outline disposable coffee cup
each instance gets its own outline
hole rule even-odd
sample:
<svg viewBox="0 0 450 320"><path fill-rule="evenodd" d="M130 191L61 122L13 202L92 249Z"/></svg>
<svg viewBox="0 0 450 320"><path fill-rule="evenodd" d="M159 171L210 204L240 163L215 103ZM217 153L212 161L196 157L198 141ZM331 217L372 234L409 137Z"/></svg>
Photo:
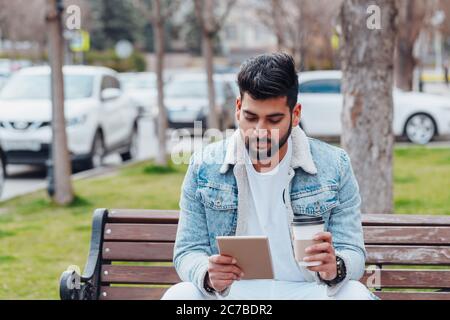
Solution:
<svg viewBox="0 0 450 320"><path fill-rule="evenodd" d="M318 240L313 240L314 236L318 233L324 231L324 222L322 217L313 217L305 215L295 215L292 224L293 235L294 251L294 255L297 262L300 266L317 266L323 263L320 261L313 261L307 262L303 261L304 257L308 256L305 251L306 248L312 245L317 244L324 241Z"/></svg>

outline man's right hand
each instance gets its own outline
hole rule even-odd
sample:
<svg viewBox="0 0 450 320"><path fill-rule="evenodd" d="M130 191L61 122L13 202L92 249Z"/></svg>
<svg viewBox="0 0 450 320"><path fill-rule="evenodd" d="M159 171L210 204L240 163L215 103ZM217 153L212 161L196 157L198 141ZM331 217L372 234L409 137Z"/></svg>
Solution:
<svg viewBox="0 0 450 320"><path fill-rule="evenodd" d="M216 290L217 292L221 292L231 286L235 280L241 280L244 274L240 268L236 265L237 261L232 257L220 255L214 255L209 257L208 270L207 282L209 286Z"/></svg>

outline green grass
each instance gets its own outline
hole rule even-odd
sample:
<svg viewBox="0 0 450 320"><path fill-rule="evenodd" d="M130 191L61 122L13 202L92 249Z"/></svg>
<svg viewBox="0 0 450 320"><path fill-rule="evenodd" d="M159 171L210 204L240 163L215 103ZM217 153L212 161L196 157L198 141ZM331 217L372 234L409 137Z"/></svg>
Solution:
<svg viewBox="0 0 450 320"><path fill-rule="evenodd" d="M92 211L98 207L133 208L177 209L180 189L186 167L171 168L170 172L148 164L135 166L122 170L117 176L78 181L74 184L78 199L68 208L59 207L50 202L44 192L40 192L4 203L0 207L0 280L0 299L58 299L59 276L69 265L77 265L83 270L89 247Z"/></svg>
<svg viewBox="0 0 450 320"><path fill-rule="evenodd" d="M394 202L395 212L405 214L412 213L435 214L450 214L450 148L440 148L431 149L423 147L416 147L412 148L404 148L395 150L394 167Z"/></svg>
<svg viewBox="0 0 450 320"><path fill-rule="evenodd" d="M83 269L88 254L92 213L95 208L105 207L114 208L132 208L177 209L181 185L187 166L171 166L167 169L149 164L140 164L121 170L117 175L86 180L81 180L74 183L77 199L71 206L64 208L54 205L43 191L9 201L0 205L0 280L0 299L58 299L59 276L69 265L76 265ZM439 149L412 148L395 150L395 212L402 213L450 214L450 149Z"/></svg>

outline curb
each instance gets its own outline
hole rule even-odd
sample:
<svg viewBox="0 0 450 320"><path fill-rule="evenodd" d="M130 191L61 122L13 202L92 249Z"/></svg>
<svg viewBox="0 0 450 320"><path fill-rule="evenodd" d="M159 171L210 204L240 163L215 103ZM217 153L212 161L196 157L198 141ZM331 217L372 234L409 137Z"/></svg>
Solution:
<svg viewBox="0 0 450 320"><path fill-rule="evenodd" d="M109 166L102 167L76 173L71 175L71 181L75 181L99 177L104 177L111 176L115 174L120 170L135 165L147 162L154 158L144 158L137 160L130 160L117 165L112 166L108 167ZM40 191L46 190L47 186L47 182L42 182L34 187L25 191L6 198L0 200L0 204L10 200Z"/></svg>

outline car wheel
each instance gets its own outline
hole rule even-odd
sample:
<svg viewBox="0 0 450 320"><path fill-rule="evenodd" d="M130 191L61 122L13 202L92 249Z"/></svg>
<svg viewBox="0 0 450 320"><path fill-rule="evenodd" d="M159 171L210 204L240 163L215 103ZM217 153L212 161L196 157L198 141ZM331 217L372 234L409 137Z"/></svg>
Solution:
<svg viewBox="0 0 450 320"><path fill-rule="evenodd" d="M120 154L122 161L126 161L137 158L138 150L138 131L136 126L135 126L132 133L131 137L128 151Z"/></svg>
<svg viewBox="0 0 450 320"><path fill-rule="evenodd" d="M105 150L103 137L100 131L97 131L94 138L90 155L90 158L87 163L86 168L87 169L97 168L101 167L103 163L103 159L105 155Z"/></svg>
<svg viewBox="0 0 450 320"><path fill-rule="evenodd" d="M416 144L426 144L432 140L436 133L436 126L434 121L431 116L424 114L416 114L409 118L405 126L405 134L409 141Z"/></svg>

